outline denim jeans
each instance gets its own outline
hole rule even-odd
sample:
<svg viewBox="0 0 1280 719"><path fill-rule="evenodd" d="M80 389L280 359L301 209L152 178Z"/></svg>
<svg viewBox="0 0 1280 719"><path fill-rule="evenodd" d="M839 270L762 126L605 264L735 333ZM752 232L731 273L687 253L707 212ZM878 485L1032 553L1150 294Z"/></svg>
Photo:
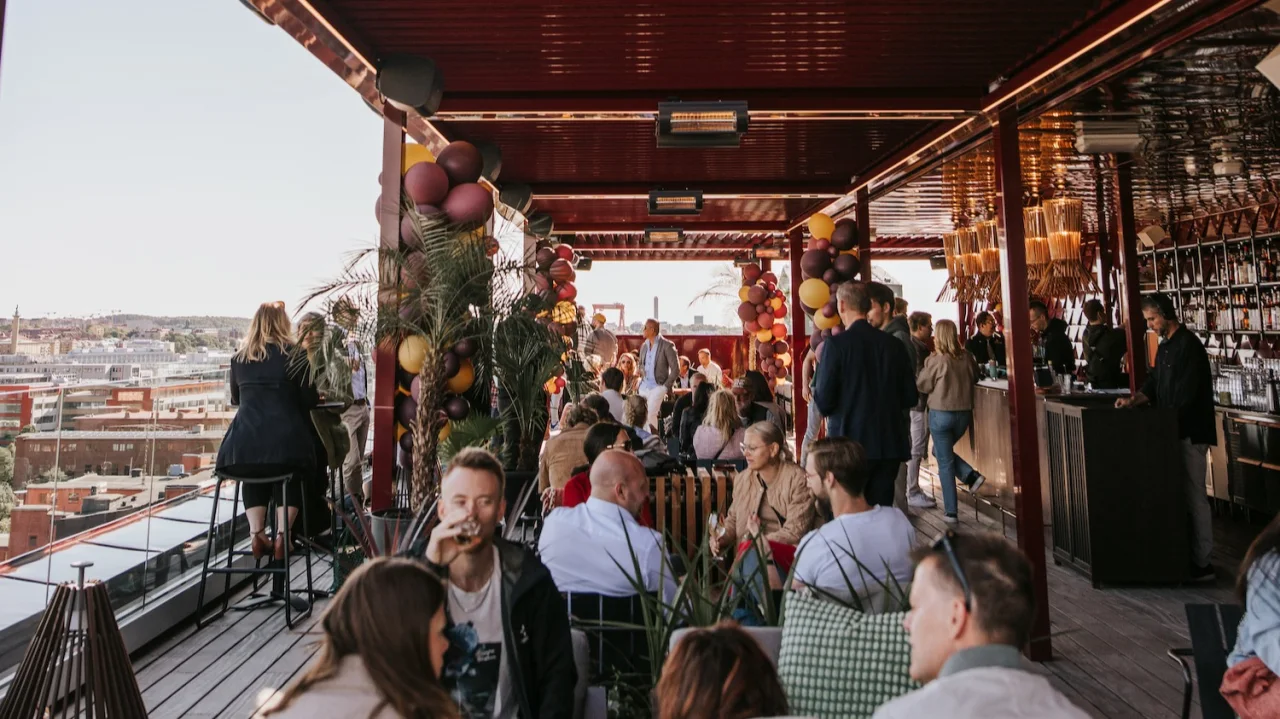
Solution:
<svg viewBox="0 0 1280 719"><path fill-rule="evenodd" d="M807 406L807 427L799 448L799 462L802 469L805 465L809 444L817 439L823 418L815 403L809 402Z"/></svg>
<svg viewBox="0 0 1280 719"><path fill-rule="evenodd" d="M972 423L972 411L951 411L929 410L928 415L929 431L934 443L934 455L938 463L938 474L943 496L944 512L950 515L957 514L957 498L955 481L959 480L969 484L975 471L966 461L955 454L954 446L965 433Z"/></svg>

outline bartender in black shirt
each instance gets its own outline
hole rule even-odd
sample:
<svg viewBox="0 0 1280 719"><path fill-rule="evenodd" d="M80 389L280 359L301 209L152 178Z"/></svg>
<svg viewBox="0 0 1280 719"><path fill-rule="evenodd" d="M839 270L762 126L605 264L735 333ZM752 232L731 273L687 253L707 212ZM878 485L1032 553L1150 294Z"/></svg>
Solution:
<svg viewBox="0 0 1280 719"><path fill-rule="evenodd" d="M1187 470L1183 481L1192 518L1193 548L1192 579L1213 579L1214 575L1209 561L1213 546L1211 515L1206 493L1207 452L1209 447L1217 444L1211 370L1205 348L1199 339L1179 322L1172 302L1166 295L1157 293L1143 298L1142 309L1148 328L1161 338L1155 364L1138 394L1117 400L1116 407L1135 407L1147 404L1176 409L1181 453Z"/></svg>
<svg viewBox="0 0 1280 719"><path fill-rule="evenodd" d="M1083 338L1086 377L1094 389L1113 389L1128 387L1128 378L1124 370L1123 359L1127 351L1127 342L1124 331L1110 326L1103 304L1098 300L1094 299L1084 303L1083 312L1088 322Z"/></svg>
<svg viewBox="0 0 1280 719"><path fill-rule="evenodd" d="M996 320L990 312L982 311L976 317L978 332L964 343L966 350L974 356L979 365L984 365L993 360L1000 366L1006 365L1006 357L1004 341L1001 335L996 332Z"/></svg>

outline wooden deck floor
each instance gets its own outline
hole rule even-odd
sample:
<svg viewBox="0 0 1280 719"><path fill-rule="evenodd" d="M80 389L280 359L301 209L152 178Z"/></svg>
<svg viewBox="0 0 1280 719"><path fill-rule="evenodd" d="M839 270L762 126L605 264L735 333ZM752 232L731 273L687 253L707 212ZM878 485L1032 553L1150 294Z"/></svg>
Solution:
<svg viewBox="0 0 1280 719"><path fill-rule="evenodd" d="M1177 666L1164 654L1169 647L1188 645L1182 604L1189 602L1230 602L1233 570L1247 544L1246 533L1232 532L1225 521L1216 521L1220 549L1214 560L1220 577L1214 585L1180 588L1093 589L1089 582L1073 571L1048 563L1054 660L1043 665L1055 685L1092 716L1110 718L1177 718L1181 704L1182 676ZM135 670L152 719L179 717L250 717L254 710L300 673L315 652L315 634L309 634L326 603L319 601L313 617L287 630L281 608L229 613L198 632L190 625L146 648L135 657ZM962 492L961 532L980 528L1000 532L1000 521L984 515L976 517ZM923 540L931 540L945 528L940 510L914 514L913 520ZM331 575L326 568L317 572L316 587L328 588ZM1013 537L1013 522L1006 520L1005 535Z"/></svg>

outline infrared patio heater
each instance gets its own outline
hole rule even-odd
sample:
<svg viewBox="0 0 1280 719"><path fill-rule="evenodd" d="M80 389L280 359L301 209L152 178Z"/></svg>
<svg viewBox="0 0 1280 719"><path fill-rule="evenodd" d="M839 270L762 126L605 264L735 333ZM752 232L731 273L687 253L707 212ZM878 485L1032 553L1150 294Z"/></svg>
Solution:
<svg viewBox="0 0 1280 719"><path fill-rule="evenodd" d="M740 146L741 136L746 132L749 122L747 102L659 102L655 132L658 148L736 148Z"/></svg>

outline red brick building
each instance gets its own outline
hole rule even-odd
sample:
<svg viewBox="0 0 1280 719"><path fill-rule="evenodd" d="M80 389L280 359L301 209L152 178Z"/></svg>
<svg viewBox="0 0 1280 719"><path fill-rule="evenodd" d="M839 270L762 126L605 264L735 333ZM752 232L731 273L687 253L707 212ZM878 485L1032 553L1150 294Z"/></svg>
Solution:
<svg viewBox="0 0 1280 719"><path fill-rule="evenodd" d="M207 429L203 431L70 431L21 435L15 443L14 488L20 488L38 479L41 474L57 466L70 478L92 473L106 475L127 475L136 469L148 474L164 475L171 465L189 465L188 455L210 456L217 453L224 431Z"/></svg>
<svg viewBox="0 0 1280 719"><path fill-rule="evenodd" d="M217 380L198 380L142 387L114 387L109 405L137 411L170 410L184 409L223 410L228 406L229 399L226 382Z"/></svg>
<svg viewBox="0 0 1280 719"><path fill-rule="evenodd" d="M207 430L216 430L225 431L235 414L234 410L217 411L180 409L173 411L151 412L125 409L123 410L93 414L77 417L74 422L74 429L80 431L101 431L131 429L138 429L149 426L165 430L189 430L196 427L202 427Z"/></svg>

